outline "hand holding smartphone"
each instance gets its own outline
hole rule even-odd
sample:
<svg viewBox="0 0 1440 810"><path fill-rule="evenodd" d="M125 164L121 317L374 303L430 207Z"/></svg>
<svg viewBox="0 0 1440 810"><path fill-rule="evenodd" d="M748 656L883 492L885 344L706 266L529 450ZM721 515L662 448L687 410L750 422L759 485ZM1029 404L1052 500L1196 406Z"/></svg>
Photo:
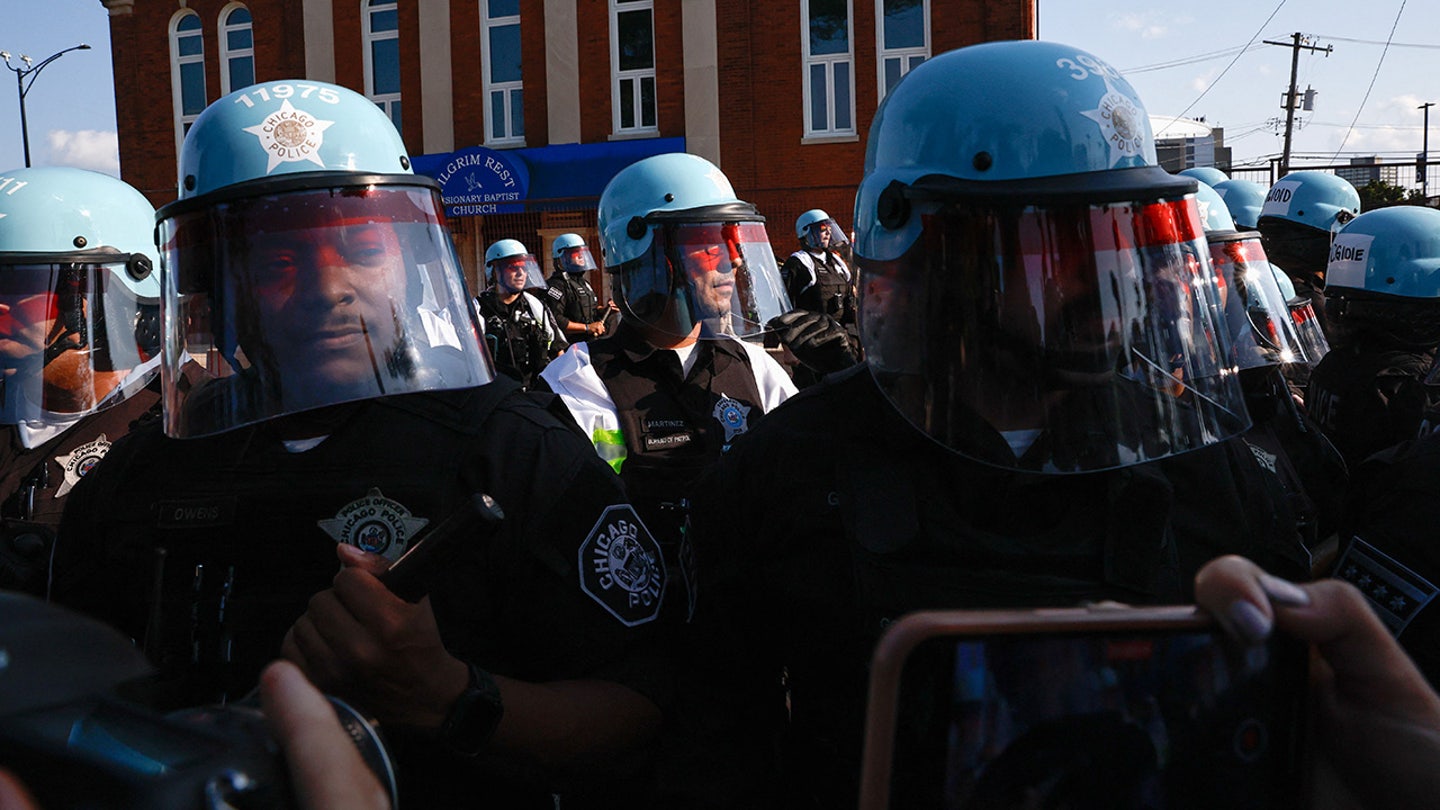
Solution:
<svg viewBox="0 0 1440 810"><path fill-rule="evenodd" d="M891 626L878 644L872 670L860 807L1010 808L1027 806L1082 808L1297 808L1302 798L1299 751L1307 670L1304 644L1276 637L1265 647L1239 647L1191 606L1142 608L1114 607L1015 611L951 611L910 614Z"/></svg>
<svg viewBox="0 0 1440 810"><path fill-rule="evenodd" d="M487 536L496 531L505 517L499 504L488 494L472 494L462 506L420 537L386 570L377 577L391 592L408 602L414 603L425 597L432 572L450 556L462 536L480 527Z"/></svg>

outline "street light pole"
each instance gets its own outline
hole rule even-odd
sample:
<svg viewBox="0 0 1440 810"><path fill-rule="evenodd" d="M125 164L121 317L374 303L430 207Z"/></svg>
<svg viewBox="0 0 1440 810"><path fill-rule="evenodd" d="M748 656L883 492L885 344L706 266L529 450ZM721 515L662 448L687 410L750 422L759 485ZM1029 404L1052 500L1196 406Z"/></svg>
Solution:
<svg viewBox="0 0 1440 810"><path fill-rule="evenodd" d="M1428 112L1430 107L1434 106L1434 102L1427 102L1417 107L1423 111L1424 121L1422 139L1422 152L1418 162L1422 197L1428 201L1427 183L1428 179Z"/></svg>
<svg viewBox="0 0 1440 810"><path fill-rule="evenodd" d="M23 69L10 64L11 54L7 51L0 51L0 57L8 68L16 74L25 164L27 168L31 166L28 137L28 124L26 115L25 98L41 70L64 54L72 51L90 49L89 44L81 44L60 51L51 55L38 63L32 64L33 60L27 55L20 55L19 59L26 65Z"/></svg>

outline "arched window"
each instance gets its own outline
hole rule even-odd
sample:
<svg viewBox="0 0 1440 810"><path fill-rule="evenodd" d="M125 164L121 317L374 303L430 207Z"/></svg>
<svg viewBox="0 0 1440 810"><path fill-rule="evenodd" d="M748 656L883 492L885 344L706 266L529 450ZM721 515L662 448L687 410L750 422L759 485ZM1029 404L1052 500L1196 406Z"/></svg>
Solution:
<svg viewBox="0 0 1440 810"><path fill-rule="evenodd" d="M519 0L481 0L482 41L486 49L482 63L484 88L488 102L486 143L490 145L524 145L523 89L522 74Z"/></svg>
<svg viewBox="0 0 1440 810"><path fill-rule="evenodd" d="M172 19L170 34L172 78L172 96L175 119L177 156L186 133L207 103L202 26L201 18L192 11L183 11Z"/></svg>
<svg viewBox="0 0 1440 810"><path fill-rule="evenodd" d="M396 0L362 0L362 10L365 64L365 83L366 95L385 111L397 130L402 131L400 80L398 7Z"/></svg>
<svg viewBox="0 0 1440 810"><path fill-rule="evenodd" d="M234 3L225 7L221 13L219 34L222 95L255 83L255 68L251 12L241 4Z"/></svg>

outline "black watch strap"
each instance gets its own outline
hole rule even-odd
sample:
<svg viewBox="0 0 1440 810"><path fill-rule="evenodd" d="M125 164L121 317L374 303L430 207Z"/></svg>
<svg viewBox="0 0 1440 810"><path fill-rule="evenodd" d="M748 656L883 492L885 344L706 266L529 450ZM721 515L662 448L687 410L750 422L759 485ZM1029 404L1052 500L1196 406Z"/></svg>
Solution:
<svg viewBox="0 0 1440 810"><path fill-rule="evenodd" d="M474 756L486 747L496 731L503 715L503 705L498 685L489 673L470 662L468 684L452 706L441 726L440 732L442 740L455 751L468 756Z"/></svg>

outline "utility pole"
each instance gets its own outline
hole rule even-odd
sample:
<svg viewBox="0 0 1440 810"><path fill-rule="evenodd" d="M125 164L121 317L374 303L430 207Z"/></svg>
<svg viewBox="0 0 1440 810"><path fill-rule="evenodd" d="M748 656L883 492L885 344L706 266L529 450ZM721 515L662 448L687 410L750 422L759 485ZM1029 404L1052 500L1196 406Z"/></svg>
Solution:
<svg viewBox="0 0 1440 810"><path fill-rule="evenodd" d="M1422 193L1422 197L1428 202L1427 182L1428 178L1428 111L1430 107L1434 106L1434 102L1427 102L1417 107L1423 111L1424 121L1422 139L1422 151L1418 157L1417 166Z"/></svg>
<svg viewBox="0 0 1440 810"><path fill-rule="evenodd" d="M1298 54L1302 48L1315 52L1323 50L1328 57L1334 47L1326 45L1323 49L1316 45L1302 43L1303 37L1301 33L1297 32L1292 35L1292 42L1277 42L1265 40L1265 44L1292 48L1292 59L1289 88L1283 107L1287 110L1283 148L1280 167L1281 178L1289 172L1292 134L1294 113L1297 103L1298 90L1296 85L1298 69Z"/></svg>

